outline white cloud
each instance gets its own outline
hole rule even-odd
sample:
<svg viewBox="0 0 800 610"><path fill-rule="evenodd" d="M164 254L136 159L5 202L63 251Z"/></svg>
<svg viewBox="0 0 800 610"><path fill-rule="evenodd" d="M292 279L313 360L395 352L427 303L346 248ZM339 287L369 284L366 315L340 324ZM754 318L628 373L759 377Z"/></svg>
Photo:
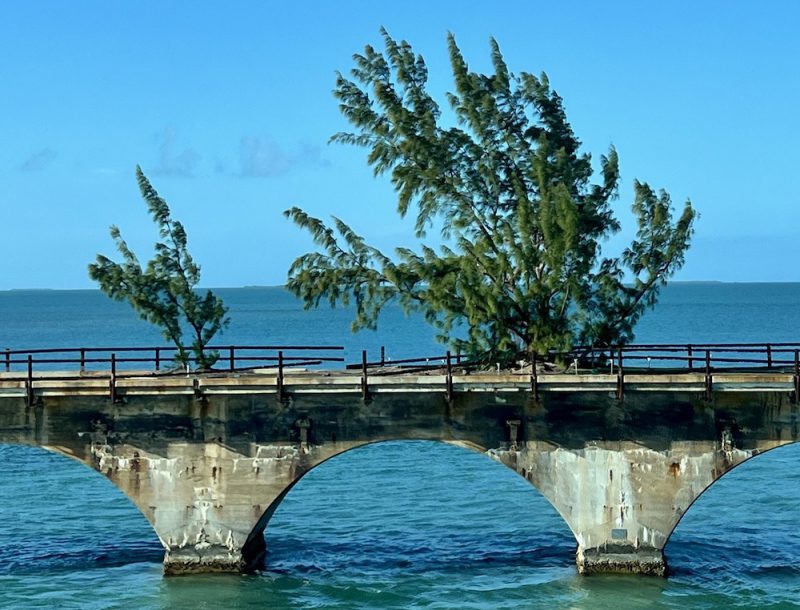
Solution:
<svg viewBox="0 0 800 610"><path fill-rule="evenodd" d="M20 164L19 163L18 169L26 172L39 171L45 169L51 165L58 156L57 152L50 148L47 147L37 152L32 154Z"/></svg>
<svg viewBox="0 0 800 610"><path fill-rule="evenodd" d="M194 177L194 172L201 157L195 150L189 147L178 152L176 141L177 139L175 129L167 127L164 131L161 137L161 142L159 148L159 159L158 164L153 170L153 174L169 176Z"/></svg>
<svg viewBox="0 0 800 610"><path fill-rule="evenodd" d="M283 175L299 167L318 166L324 166L328 163L322 158L320 148L316 146L302 145L294 152L287 151L271 138L263 136L246 136L241 139L239 155L240 169L239 175L246 177L270 177Z"/></svg>

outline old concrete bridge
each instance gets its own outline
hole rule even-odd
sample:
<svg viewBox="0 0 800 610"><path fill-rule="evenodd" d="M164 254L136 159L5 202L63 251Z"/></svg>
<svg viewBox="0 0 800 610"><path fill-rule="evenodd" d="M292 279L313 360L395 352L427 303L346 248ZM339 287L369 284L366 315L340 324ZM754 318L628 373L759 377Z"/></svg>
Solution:
<svg viewBox="0 0 800 610"><path fill-rule="evenodd" d="M576 535L578 571L665 574L664 548L674 528L701 493L729 470L757 454L798 439L797 366L793 372L688 372L669 374L644 371L609 374L470 373L457 369L366 378L361 372L293 370L170 376L135 374L117 377L88 372L78 377L47 373L22 379L12 373L0 374L0 442L37 445L79 460L109 478L144 513L164 545L166 574L259 569L265 558L264 530L281 500L301 477L320 463L355 447L386 440L423 439L443 441L479 451L513 469L537 488L554 506Z"/></svg>

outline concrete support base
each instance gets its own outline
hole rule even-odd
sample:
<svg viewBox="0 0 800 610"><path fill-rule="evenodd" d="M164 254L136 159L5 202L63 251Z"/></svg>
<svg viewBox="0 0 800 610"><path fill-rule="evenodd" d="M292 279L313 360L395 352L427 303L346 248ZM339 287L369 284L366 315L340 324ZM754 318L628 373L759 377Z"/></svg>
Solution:
<svg viewBox="0 0 800 610"><path fill-rule="evenodd" d="M240 552L232 551L225 547L213 545L205 548L187 547L166 551L164 559L164 575L179 575L199 573L238 573L244 571L245 563Z"/></svg>
<svg viewBox="0 0 800 610"><path fill-rule="evenodd" d="M203 547L199 545L194 547L187 547L167 550L164 554L164 576L179 576L189 574L204 574L209 572L238 574L256 571L263 568L265 553L261 553L256 557L248 557L240 551L230 549L224 546L212 545Z"/></svg>
<svg viewBox="0 0 800 610"><path fill-rule="evenodd" d="M547 498L566 521L578 541L577 568L581 574L616 573L666 576L667 567L662 551L676 525L697 497L724 473L753 455L755 450L735 449L724 436L718 443L713 440L673 441L657 450L633 441L593 441L582 446L566 448L542 441L529 441L515 449L494 450L489 454L521 474Z"/></svg>
<svg viewBox="0 0 800 610"><path fill-rule="evenodd" d="M249 540L243 549L232 549L226 546L203 543L193 546L169 549L165 552L164 563L164 574L170 576L184 575L202 573L249 573L263 569L266 552L266 546L262 535Z"/></svg>
<svg viewBox="0 0 800 610"><path fill-rule="evenodd" d="M579 548L576 554L576 562L579 573L588 575L605 573L650 575L664 577L667 573L667 565L662 550L653 548L641 548L637 549L630 545L609 545L602 548L585 549Z"/></svg>

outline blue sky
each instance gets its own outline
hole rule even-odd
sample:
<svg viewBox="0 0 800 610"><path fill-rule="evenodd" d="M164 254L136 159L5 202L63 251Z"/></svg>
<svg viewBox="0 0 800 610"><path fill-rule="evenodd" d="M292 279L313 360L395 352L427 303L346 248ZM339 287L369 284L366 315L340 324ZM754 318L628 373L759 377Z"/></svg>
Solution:
<svg viewBox="0 0 800 610"><path fill-rule="evenodd" d="M380 45L380 25L424 55L431 73L431 91L443 94L450 87L445 35L452 30L472 69L488 69L488 38L496 37L512 71L547 72L585 149L598 158L612 143L619 151L624 187L616 207L627 230L608 247L617 249L630 235L629 210L634 177L667 189L679 206L688 196L702 215L680 280L800 281L797 240L800 213L795 182L800 131L800 37L796 36L800 4L789 2L423 2L300 2L32 2L11 0L0 5L0 227L0 288L92 288L85 269L98 252L114 254L107 226L117 223L142 260L148 259L156 235L137 190L133 169L138 162L187 228L191 250L203 269L203 286L273 285L283 283L291 260L311 248L309 238L285 220L280 212L295 204L317 215L337 214L379 248L413 244L410 221L399 221L388 180L373 177L362 150L326 144L331 134L347 128L331 93L336 71L351 68L351 55L367 44Z"/></svg>

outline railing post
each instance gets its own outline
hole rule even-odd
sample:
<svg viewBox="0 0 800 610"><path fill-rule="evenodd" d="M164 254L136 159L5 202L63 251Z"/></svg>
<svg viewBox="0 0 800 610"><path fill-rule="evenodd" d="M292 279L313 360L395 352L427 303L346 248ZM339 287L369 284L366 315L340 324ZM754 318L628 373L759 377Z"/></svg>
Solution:
<svg viewBox="0 0 800 610"><path fill-rule="evenodd" d="M537 363L537 355L535 351L531 351L531 390L533 395L534 401L538 402L539 398L538 378Z"/></svg>
<svg viewBox="0 0 800 610"><path fill-rule="evenodd" d="M159 347L155 347L155 370L158 371L160 370L160 351L161 351Z"/></svg>
<svg viewBox="0 0 800 610"><path fill-rule="evenodd" d="M456 364L459 365L461 364L461 346L459 345L456 350Z"/></svg>
<svg viewBox="0 0 800 610"><path fill-rule="evenodd" d="M800 350L794 349L794 375L793 379L794 383L794 402L797 403L800 399Z"/></svg>
<svg viewBox="0 0 800 610"><path fill-rule="evenodd" d="M617 385L617 397L620 401L624 399L624 373L623 356L623 352L622 348L618 348L618 362Z"/></svg>
<svg viewBox="0 0 800 610"><path fill-rule="evenodd" d="M711 365L710 350L705 350L705 394L707 402L712 400L713 382L711 372Z"/></svg>
<svg viewBox="0 0 800 610"><path fill-rule="evenodd" d="M367 354L366 350L362 350L362 370L361 385L362 399L365 400L368 398L368 391Z"/></svg>
<svg viewBox="0 0 800 610"><path fill-rule="evenodd" d="M284 372L283 351L278 351L278 372L276 381L277 387L277 393L279 401L282 401L284 397Z"/></svg>
<svg viewBox="0 0 800 610"><path fill-rule="evenodd" d="M27 361L27 368L26 391L26 398L27 406L33 406L34 402L33 374L33 356L29 353Z"/></svg>
<svg viewBox="0 0 800 610"><path fill-rule="evenodd" d="M446 359L446 396L449 403L453 400L453 385L452 366L451 351L448 349Z"/></svg>
<svg viewBox="0 0 800 610"><path fill-rule="evenodd" d="M380 349L380 363L381 367L385 367L385 346L382 345Z"/></svg>
<svg viewBox="0 0 800 610"><path fill-rule="evenodd" d="M116 357L115 353L111 353L111 367L110 388L109 386L110 394L110 399L112 403L117 403L116 382Z"/></svg>
<svg viewBox="0 0 800 610"><path fill-rule="evenodd" d="M235 370L235 350L234 346L229 346L229 358L230 370L233 371Z"/></svg>
<svg viewBox="0 0 800 610"><path fill-rule="evenodd" d="M9 372L11 367L11 356L10 349L7 348L5 351L5 368L6 372Z"/></svg>
<svg viewBox="0 0 800 610"><path fill-rule="evenodd" d="M771 344L767 343L766 345L767 359L767 365L768 369L771 369L773 360L772 355L772 348Z"/></svg>
<svg viewBox="0 0 800 610"><path fill-rule="evenodd" d="M693 371L693 347L690 343L687 347L688 359L688 367L689 371Z"/></svg>
<svg viewBox="0 0 800 610"><path fill-rule="evenodd" d="M83 372L85 371L86 349L84 348L80 348L80 371Z"/></svg>

